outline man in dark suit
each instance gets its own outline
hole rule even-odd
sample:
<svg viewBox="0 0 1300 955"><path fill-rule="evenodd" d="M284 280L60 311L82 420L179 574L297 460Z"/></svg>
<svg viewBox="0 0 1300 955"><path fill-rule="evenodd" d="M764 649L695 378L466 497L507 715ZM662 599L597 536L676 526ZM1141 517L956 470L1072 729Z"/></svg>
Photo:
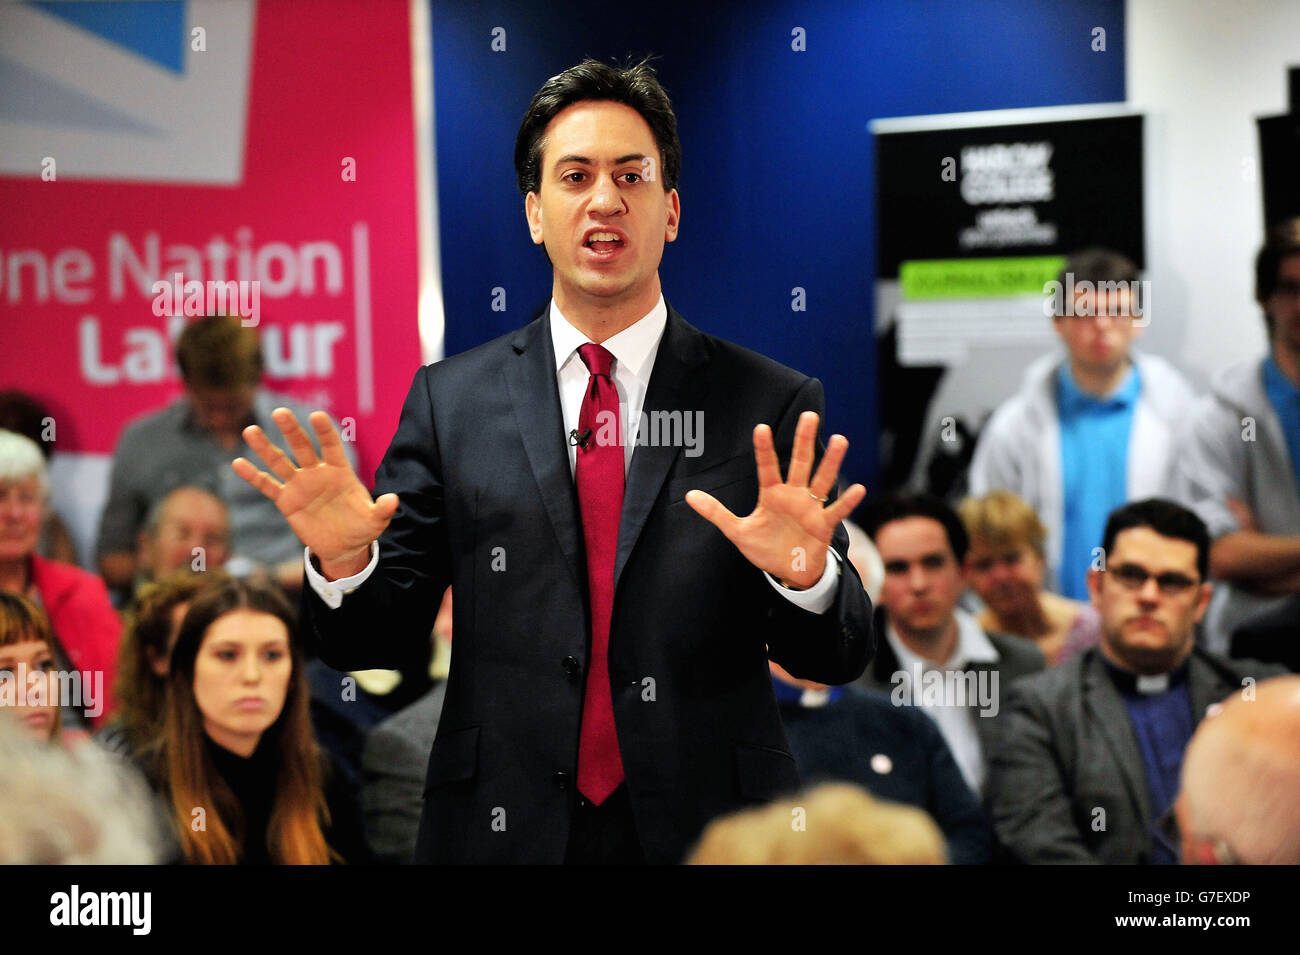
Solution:
<svg viewBox="0 0 1300 955"><path fill-rule="evenodd" d="M1092 569L1088 581L1092 599L1102 617L1102 644L1013 686L990 769L990 801L996 833L1007 852L1025 863L1177 863L1179 847L1163 837L1157 823L1174 802L1184 753L1195 728L1211 707L1235 692L1252 693L1254 682L1276 674L1281 668L1249 661L1230 660L1195 647L1194 628L1204 615L1212 593L1208 575L1210 540L1206 526L1191 512L1169 501L1151 500L1127 504L1109 515L1104 538L1105 570Z"/></svg>
<svg viewBox="0 0 1300 955"><path fill-rule="evenodd" d="M324 461L288 411L275 416L298 460L297 466L252 428L248 438L275 478L240 458L234 469L274 500L309 549L303 618L324 660L339 669L386 666L407 642L427 639L438 593L453 585L455 638L441 722L430 758L416 860L444 862L678 862L710 818L797 787L798 779L767 674L768 655L797 676L840 685L860 675L873 649L869 602L846 556L847 536L840 522L866 494L857 484L832 501L847 441L836 434L821 455L815 437L823 406L821 383L689 326L663 299L657 271L664 244L678 234L680 149L670 103L648 66L617 69L588 60L546 82L528 107L516 143L516 166L532 241L544 245L554 270L553 301L534 322L516 332L417 371L392 443L377 474L374 500L346 466L337 434L324 413L311 415Z"/></svg>
<svg viewBox="0 0 1300 955"><path fill-rule="evenodd" d="M928 812L944 835L949 863L964 865L985 864L992 861L992 830L977 798L963 778L937 725L917 708L894 706L886 693L854 687L828 687L811 681L796 680L774 663L771 667L778 703L799 771L806 787L824 781L845 781L860 785L880 799L911 805Z"/></svg>
<svg viewBox="0 0 1300 955"><path fill-rule="evenodd" d="M896 706L919 706L937 724L970 789L982 799L985 791L986 764L1010 682L1045 668L1044 655L1027 639L984 631L972 615L957 605L966 583L964 565L970 539L954 508L932 495L895 494L873 502L865 514L863 526L879 552L885 572L874 628L881 638L875 659L857 683L861 688L887 691Z"/></svg>

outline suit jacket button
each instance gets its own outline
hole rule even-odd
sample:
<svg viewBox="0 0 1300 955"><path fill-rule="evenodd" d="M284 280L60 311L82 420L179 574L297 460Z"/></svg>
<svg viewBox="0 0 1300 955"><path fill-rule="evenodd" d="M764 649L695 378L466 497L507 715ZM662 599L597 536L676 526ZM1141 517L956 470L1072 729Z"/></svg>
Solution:
<svg viewBox="0 0 1300 955"><path fill-rule="evenodd" d="M556 771L553 776L553 781L557 788L563 791L569 789L570 774L563 771Z"/></svg>
<svg viewBox="0 0 1300 955"><path fill-rule="evenodd" d="M576 681L580 675L581 671L581 664L577 657L572 655L568 655L562 660L562 665L570 680Z"/></svg>

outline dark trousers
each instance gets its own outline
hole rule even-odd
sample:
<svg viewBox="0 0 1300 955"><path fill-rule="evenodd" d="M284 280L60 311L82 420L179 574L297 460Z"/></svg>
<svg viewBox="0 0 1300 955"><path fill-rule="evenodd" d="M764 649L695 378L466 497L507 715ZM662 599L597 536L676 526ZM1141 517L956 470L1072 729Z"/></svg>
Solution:
<svg viewBox="0 0 1300 955"><path fill-rule="evenodd" d="M575 797L565 861L565 865L645 865L645 859L636 830L626 784L624 783L599 806L594 805L578 793Z"/></svg>

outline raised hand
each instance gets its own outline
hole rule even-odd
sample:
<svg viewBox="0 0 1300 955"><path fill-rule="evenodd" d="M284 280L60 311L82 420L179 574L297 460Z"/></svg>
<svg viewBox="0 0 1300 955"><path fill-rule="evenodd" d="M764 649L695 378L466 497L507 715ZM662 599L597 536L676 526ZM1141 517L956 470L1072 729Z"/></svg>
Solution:
<svg viewBox="0 0 1300 955"><path fill-rule="evenodd" d="M357 477L345 455L340 437L326 412L314 411L309 419L320 444L323 460L318 458L307 434L288 408L277 408L272 414L298 464L272 443L258 425L246 427L242 436L272 474L267 474L242 456L231 463L235 472L274 502L300 540L320 559L322 573L333 579L359 572L368 564L370 544L383 533L398 505L397 495L389 493L374 499Z"/></svg>
<svg viewBox="0 0 1300 955"><path fill-rule="evenodd" d="M854 484L832 504L824 506L848 447L847 439L837 434L831 437L817 471L810 482L819 417L815 412L805 411L797 423L787 480L782 481L771 429L766 423L756 426L753 436L760 494L755 508L747 517L738 517L711 495L699 490L690 490L684 499L694 510L717 527L751 563L794 589L807 589L818 581L825 569L826 553L836 526L866 497L864 485Z"/></svg>

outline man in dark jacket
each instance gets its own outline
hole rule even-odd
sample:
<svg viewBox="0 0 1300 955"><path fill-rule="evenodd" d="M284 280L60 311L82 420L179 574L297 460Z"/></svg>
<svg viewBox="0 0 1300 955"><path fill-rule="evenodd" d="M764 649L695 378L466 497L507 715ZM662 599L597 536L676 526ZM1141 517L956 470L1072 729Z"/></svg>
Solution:
<svg viewBox="0 0 1300 955"><path fill-rule="evenodd" d="M944 502L930 495L893 495L870 504L862 524L879 552L885 571L874 629L880 636L876 658L857 683L860 687L887 691L894 706L920 707L938 726L970 789L981 797L984 791L988 750L1009 683L1046 666L1043 655L1028 639L985 632L971 615L957 605L965 586L964 562L970 539L957 513Z"/></svg>
<svg viewBox="0 0 1300 955"><path fill-rule="evenodd" d="M927 812L939 826L947 844L949 863L965 865L989 863L992 855L992 829L977 799L965 782L936 724L915 708L893 706L885 693L851 686L833 687L793 678L776 664L772 664L774 687L799 773L807 787L825 781L848 781L862 786L880 799L911 805Z"/></svg>
<svg viewBox="0 0 1300 955"><path fill-rule="evenodd" d="M1176 798L1184 751L1195 729L1210 707L1235 692L1252 693L1255 681L1275 674L1281 668L1220 657L1195 647L1194 628L1204 615L1212 594L1208 576L1209 535L1204 524L1191 512L1169 501L1149 500L1126 505L1109 515L1104 538L1105 569L1089 572L1089 590L1102 619L1102 643L1049 671L1019 682L1012 690L991 763L989 796L995 830L1002 845L1015 859L1028 863L1178 863L1178 848L1162 837L1157 824Z"/></svg>
<svg viewBox="0 0 1300 955"><path fill-rule="evenodd" d="M235 470L275 501L310 551L303 621L325 661L340 670L390 666L406 645L427 640L439 593L453 584L455 641L441 718L429 765L416 860L433 862L678 863L709 820L799 784L768 677L768 655L799 676L835 685L857 678L872 653L870 603L851 565L842 520L866 494L861 484L834 491L848 440L832 435L823 455L815 438L824 404L820 382L691 327L664 299L657 272L665 244L678 234L680 149L670 102L646 65L622 69L589 60L550 79L533 98L516 139L516 165L531 237L545 247L554 271L552 302L525 328L417 371L372 497L343 461L338 435L324 413L311 416L324 462L288 411L275 415L298 459L297 466L250 427L248 440L276 477L240 459Z"/></svg>

